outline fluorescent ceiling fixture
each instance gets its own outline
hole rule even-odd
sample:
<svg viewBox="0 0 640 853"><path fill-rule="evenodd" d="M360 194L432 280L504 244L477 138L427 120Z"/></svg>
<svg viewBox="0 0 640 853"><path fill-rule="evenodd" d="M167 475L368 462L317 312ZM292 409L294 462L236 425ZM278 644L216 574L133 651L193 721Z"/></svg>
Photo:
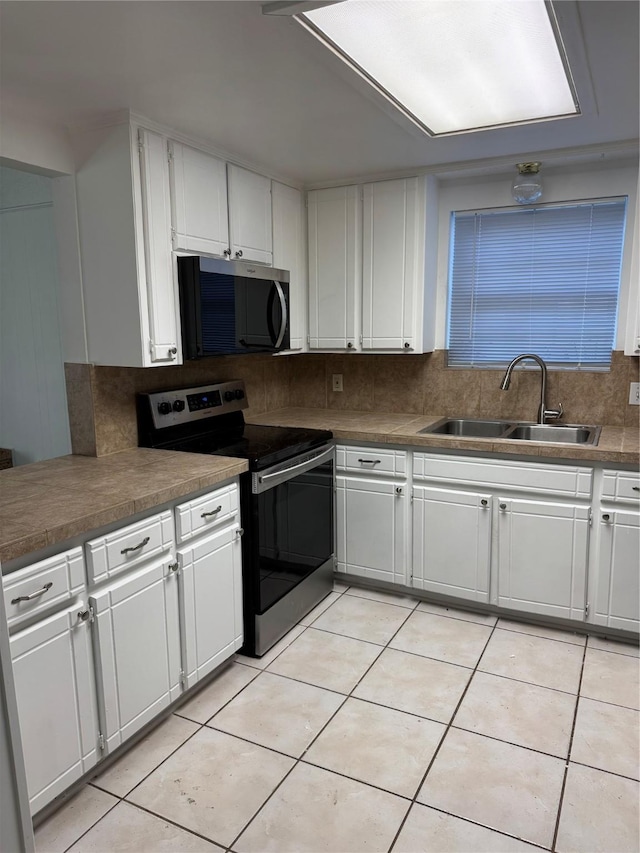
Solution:
<svg viewBox="0 0 640 853"><path fill-rule="evenodd" d="M295 16L299 21L424 130L433 136L575 115L580 112L552 6L542 0L345 0Z"/></svg>

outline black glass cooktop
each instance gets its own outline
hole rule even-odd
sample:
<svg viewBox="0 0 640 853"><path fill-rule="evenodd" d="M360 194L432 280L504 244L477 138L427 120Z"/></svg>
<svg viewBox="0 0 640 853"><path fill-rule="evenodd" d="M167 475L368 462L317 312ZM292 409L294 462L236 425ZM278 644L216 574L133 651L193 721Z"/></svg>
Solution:
<svg viewBox="0 0 640 853"><path fill-rule="evenodd" d="M332 432L324 430L267 426L244 423L233 429L220 432L211 431L186 439L177 441L171 444L171 449L188 452L227 456L248 459L251 470L260 470L287 459L306 452L331 440Z"/></svg>

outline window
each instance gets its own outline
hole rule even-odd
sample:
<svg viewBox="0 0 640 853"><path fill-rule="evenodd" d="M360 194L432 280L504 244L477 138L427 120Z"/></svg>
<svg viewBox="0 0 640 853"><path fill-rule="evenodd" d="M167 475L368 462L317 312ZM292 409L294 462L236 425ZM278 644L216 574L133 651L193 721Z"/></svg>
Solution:
<svg viewBox="0 0 640 853"><path fill-rule="evenodd" d="M540 207L452 213L451 231L447 346L449 366L503 366L522 352L535 352L555 367L600 368L609 367L615 337L627 198L620 198Z"/></svg>

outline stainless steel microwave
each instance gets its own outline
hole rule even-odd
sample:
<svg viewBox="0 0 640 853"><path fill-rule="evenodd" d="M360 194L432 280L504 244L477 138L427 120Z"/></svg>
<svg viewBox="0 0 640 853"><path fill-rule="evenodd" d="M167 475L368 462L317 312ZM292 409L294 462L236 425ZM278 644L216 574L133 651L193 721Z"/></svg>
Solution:
<svg viewBox="0 0 640 853"><path fill-rule="evenodd" d="M289 318L289 272L257 264L200 256L178 256L177 261L183 352L184 359L197 359L215 355L275 352L288 349L290 345Z"/></svg>

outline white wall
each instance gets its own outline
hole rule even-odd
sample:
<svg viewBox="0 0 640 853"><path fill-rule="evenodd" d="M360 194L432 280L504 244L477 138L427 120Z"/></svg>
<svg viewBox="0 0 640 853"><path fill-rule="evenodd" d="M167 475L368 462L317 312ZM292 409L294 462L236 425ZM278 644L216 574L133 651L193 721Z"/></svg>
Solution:
<svg viewBox="0 0 640 853"><path fill-rule="evenodd" d="M52 180L47 177L0 167L0 446L13 449L14 464L23 464L66 454L71 451L58 306L58 277L52 201Z"/></svg>
<svg viewBox="0 0 640 853"><path fill-rule="evenodd" d="M541 172L543 180L543 203L628 195L627 221L622 269L616 344L615 349L624 350L631 288L638 288L638 282L632 282L631 261L634 236L638 229L635 217L638 171L637 164L624 163L620 165L609 164L602 166L595 164L577 167L567 167L546 171L543 164ZM445 348L446 336L449 260L449 228L452 211L515 206L510 193L511 182L515 172L515 165L512 172L488 177L460 178L440 182L439 193L438 253L436 331L436 349Z"/></svg>
<svg viewBox="0 0 640 853"><path fill-rule="evenodd" d="M31 117L27 118L9 110L3 104L2 113L2 131L0 135L0 160L5 166L23 168L54 174L71 174L74 170L74 161L72 151L66 131L61 127Z"/></svg>

